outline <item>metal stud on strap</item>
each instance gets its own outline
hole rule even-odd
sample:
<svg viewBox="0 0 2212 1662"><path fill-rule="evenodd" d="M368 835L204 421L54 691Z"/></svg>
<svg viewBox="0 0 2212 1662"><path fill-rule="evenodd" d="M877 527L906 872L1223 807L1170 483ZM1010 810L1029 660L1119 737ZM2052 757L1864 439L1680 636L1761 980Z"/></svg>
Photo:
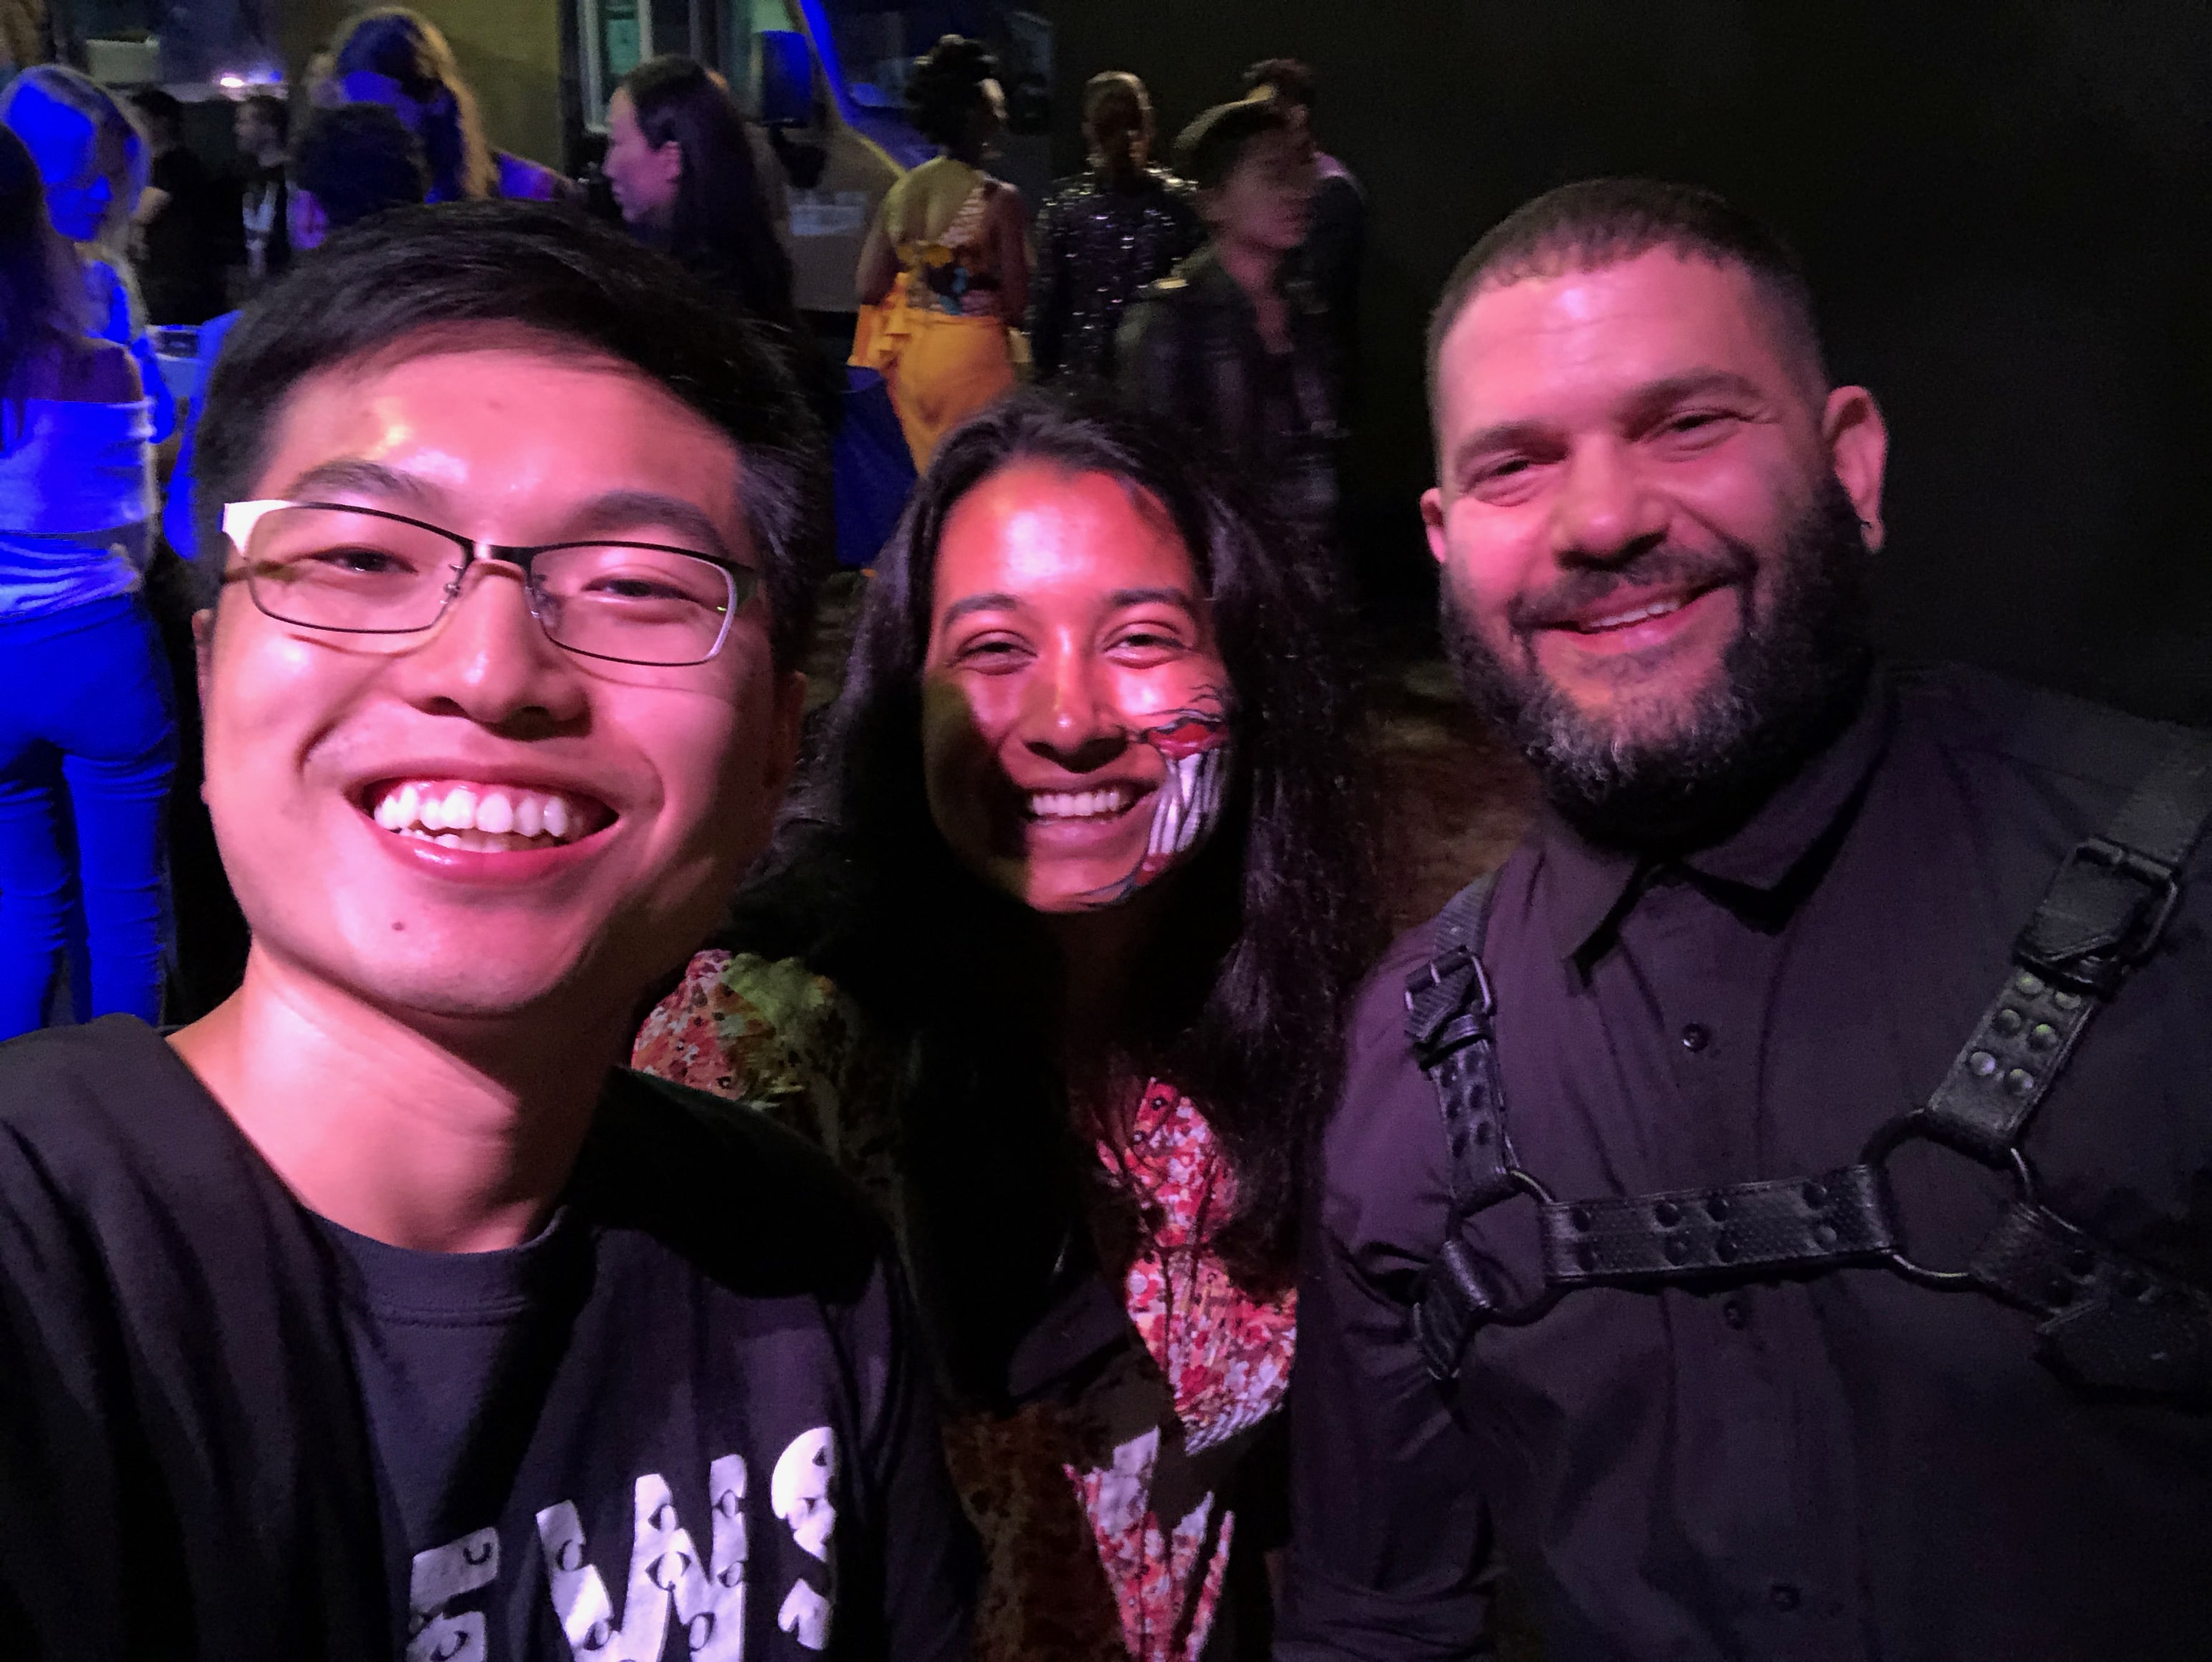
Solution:
<svg viewBox="0 0 2212 1662"><path fill-rule="evenodd" d="M2022 967L2011 973L1930 1099L1923 1115L1925 1132L1985 1164L1999 1166L2069 1057L2100 1003L2082 991L2053 983L2036 970Z"/></svg>
<svg viewBox="0 0 2212 1662"><path fill-rule="evenodd" d="M1676 1282L1700 1275L1764 1269L1828 1268L1885 1259L1898 1245L1885 1182L1875 1167L1856 1164L1812 1178L1775 1179L1644 1196L1558 1202L1540 1208L1546 1278L1555 1286Z"/></svg>

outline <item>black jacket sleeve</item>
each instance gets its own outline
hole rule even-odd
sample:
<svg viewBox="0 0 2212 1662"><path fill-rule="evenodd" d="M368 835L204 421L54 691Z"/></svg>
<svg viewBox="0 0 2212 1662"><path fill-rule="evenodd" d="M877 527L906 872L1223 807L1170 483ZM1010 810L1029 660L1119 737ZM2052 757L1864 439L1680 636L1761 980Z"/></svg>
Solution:
<svg viewBox="0 0 2212 1662"><path fill-rule="evenodd" d="M1476 1480L1471 1440L1452 1398L1426 1373L1413 1342L1412 1310L1423 1269L1439 1246L1448 1216L1448 1173L1442 1123L1431 1085L1414 1063L1402 1036L1404 977L1428 952L1425 930L1390 953L1363 993L1353 1020L1343 1097L1324 1139L1300 1282L1298 1351L1291 1389L1292 1536L1277 1662L1455 1662L1488 1652L1490 1524Z"/></svg>
<svg viewBox="0 0 2212 1662"><path fill-rule="evenodd" d="M1160 295L1157 285L1141 292L1124 312L1115 341L1116 381L1122 392L1140 409L1180 420L1188 417L1180 402L1180 332L1176 304Z"/></svg>
<svg viewBox="0 0 2212 1662"><path fill-rule="evenodd" d="M884 1657L902 1662L964 1662L969 1655L969 1621L980 1562L978 1544L948 1478L927 1367L911 1304L893 1259L887 1255L855 1318L862 1339L856 1359L870 1438L862 1452L880 1518L876 1537L883 1543L879 1572Z"/></svg>

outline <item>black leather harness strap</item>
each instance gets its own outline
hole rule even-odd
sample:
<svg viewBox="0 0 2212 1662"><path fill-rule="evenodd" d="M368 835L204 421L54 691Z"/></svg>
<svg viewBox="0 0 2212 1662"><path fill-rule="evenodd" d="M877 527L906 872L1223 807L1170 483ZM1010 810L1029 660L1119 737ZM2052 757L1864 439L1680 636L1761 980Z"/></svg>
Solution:
<svg viewBox="0 0 2212 1662"><path fill-rule="evenodd" d="M1554 1202L1539 1208L1546 1277L1553 1285L1668 1282L1703 1273L1732 1273L1882 1262L1898 1245L1884 1184L1876 1168L1860 1164L1810 1178L1773 1179L1643 1196Z"/></svg>
<svg viewBox="0 0 2212 1662"><path fill-rule="evenodd" d="M2154 949L2179 904L2181 868L2212 817L2212 736L2185 734L2126 801L2107 831L2071 851L2014 946L2012 971L1927 1105L1882 1127L1856 1164L1814 1177L1764 1180L1639 1196L1557 1201L1513 1160L1495 1044L1496 999L1479 956L1494 880L1480 879L1453 899L1440 917L1436 956L1407 983L1407 1039L1437 1091L1451 1161L1451 1223L1414 1312L1414 1332L1426 1367L1440 1382L1455 1376L1466 1345L1481 1326L1534 1321L1566 1293L1587 1285L1650 1286L1883 1263L1925 1285L1976 1288L2036 1314L2045 1359L2086 1385L2161 1394L2212 1394L2212 1295L2118 1251L2041 1206L2020 1137L2094 1014ZM1889 1151L1913 1136L1934 1139L2014 1176L2019 1195L1964 1270L1930 1270L1907 1257L1883 1167ZM1467 1220L1517 1192L1537 1200L1546 1291L1516 1309L1504 1306L1496 1275L1465 1237Z"/></svg>
<svg viewBox="0 0 2212 1662"><path fill-rule="evenodd" d="M2193 734L2179 741L2128 799L2105 835L2085 841L2068 855L2014 947L2014 970L1926 1107L1929 1134L1987 1163L1996 1164L2016 1141L2095 1013L2154 946L2179 902L2180 868L2212 814L2212 740Z"/></svg>
<svg viewBox="0 0 2212 1662"><path fill-rule="evenodd" d="M1479 954L1496 875L1480 877L1453 898L1439 917L1435 953L1406 985L1407 1035L1417 1058L1437 1091L1447 1146L1451 1199L1450 1225L1414 1315L1417 1342L1431 1373L1448 1378L1476 1327L1500 1314L1497 1291L1462 1233L1461 1222L1516 1191L1504 1129L1492 1023L1496 1005Z"/></svg>

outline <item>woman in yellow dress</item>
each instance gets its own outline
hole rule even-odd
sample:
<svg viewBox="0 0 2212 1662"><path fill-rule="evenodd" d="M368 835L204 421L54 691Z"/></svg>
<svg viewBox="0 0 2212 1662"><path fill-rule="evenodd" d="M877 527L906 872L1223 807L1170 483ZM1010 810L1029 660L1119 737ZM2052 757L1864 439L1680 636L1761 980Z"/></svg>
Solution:
<svg viewBox="0 0 2212 1662"><path fill-rule="evenodd" d="M888 192L864 244L857 278L862 306L852 362L883 374L918 469L926 469L939 440L952 427L1014 387L1015 378L1008 331L1024 316L1028 301L1026 206L1018 189L983 171L985 154L1004 125L1005 102L992 57L979 42L948 35L913 66L906 96L918 130L940 147L940 155L907 174Z"/></svg>

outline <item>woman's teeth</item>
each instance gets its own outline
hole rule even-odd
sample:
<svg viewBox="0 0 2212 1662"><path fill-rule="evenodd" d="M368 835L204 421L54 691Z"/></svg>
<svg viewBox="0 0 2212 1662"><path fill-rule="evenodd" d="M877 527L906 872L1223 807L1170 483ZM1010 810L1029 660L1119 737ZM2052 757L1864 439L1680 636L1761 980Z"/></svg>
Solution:
<svg viewBox="0 0 2212 1662"><path fill-rule="evenodd" d="M556 845L576 840L592 828L592 813L585 804L556 793L500 787L411 782L387 787L372 811L378 825L388 831L473 851L503 852Z"/></svg>
<svg viewBox="0 0 2212 1662"><path fill-rule="evenodd" d="M1128 787L1118 786L1080 792L1032 792L1028 794L1027 813L1031 819L1076 819L1109 817L1124 812L1137 794Z"/></svg>

